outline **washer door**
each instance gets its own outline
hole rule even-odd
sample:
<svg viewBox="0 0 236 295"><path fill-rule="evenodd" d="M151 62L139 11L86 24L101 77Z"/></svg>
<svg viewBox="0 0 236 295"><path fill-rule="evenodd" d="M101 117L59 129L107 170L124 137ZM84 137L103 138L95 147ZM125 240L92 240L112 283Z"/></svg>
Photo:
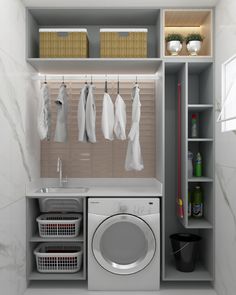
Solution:
<svg viewBox="0 0 236 295"><path fill-rule="evenodd" d="M99 225L94 234L92 242L92 247L93 253L98 263L106 270L115 274L126 275L135 273L143 269L151 262L156 250L156 243L154 235L151 229L147 224L147 223L140 218L136 216L128 214L119 214L110 217L105 220Z"/></svg>

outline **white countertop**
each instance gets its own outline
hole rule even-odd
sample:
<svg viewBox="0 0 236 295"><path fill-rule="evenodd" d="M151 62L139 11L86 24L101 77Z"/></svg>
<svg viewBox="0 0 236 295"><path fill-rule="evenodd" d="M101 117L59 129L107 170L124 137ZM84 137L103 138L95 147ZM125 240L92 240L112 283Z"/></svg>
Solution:
<svg viewBox="0 0 236 295"><path fill-rule="evenodd" d="M67 187L84 187L89 188L87 192L82 194L72 193L69 194L63 193L58 194L54 193L50 193L50 196L67 196L96 197L162 197L162 184L158 180L154 179L114 179L102 179L69 179ZM26 189L26 196L34 198L43 197L48 197L49 194L37 192L36 191L41 188L46 187L58 187L58 179L44 179L42 178L35 181L29 183Z"/></svg>

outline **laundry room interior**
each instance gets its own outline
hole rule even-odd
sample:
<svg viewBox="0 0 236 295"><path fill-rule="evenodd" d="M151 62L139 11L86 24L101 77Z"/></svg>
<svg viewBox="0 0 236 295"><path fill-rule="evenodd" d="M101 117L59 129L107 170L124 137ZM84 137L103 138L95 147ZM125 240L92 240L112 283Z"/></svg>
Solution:
<svg viewBox="0 0 236 295"><path fill-rule="evenodd" d="M0 294L12 295L129 294L177 295L181 294L234 295L236 287L236 264L235 243L236 221L235 183L236 159L235 155L236 139L236 30L235 19L236 3L232 0L201 0L197 1L175 0L142 1L122 0L117 3L89 0L58 0L3 0L0 16L0 70L1 76L0 99L0 120L2 139L0 154L1 165L0 170L1 193L0 202Z"/></svg>

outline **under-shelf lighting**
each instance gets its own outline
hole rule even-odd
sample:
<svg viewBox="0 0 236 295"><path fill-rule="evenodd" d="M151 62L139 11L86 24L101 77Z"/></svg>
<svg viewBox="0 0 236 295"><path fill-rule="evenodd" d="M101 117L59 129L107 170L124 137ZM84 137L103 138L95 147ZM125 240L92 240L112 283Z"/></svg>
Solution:
<svg viewBox="0 0 236 295"><path fill-rule="evenodd" d="M188 34L193 33L201 33L202 29L202 26L186 27L181 26L177 27L165 27L165 33L167 34L175 32L176 33Z"/></svg>
<svg viewBox="0 0 236 295"><path fill-rule="evenodd" d="M130 75L124 74L81 74L77 75L71 74L49 74L39 73L31 78L34 80L44 80L46 75L47 81L60 81L63 76L65 80L70 81L76 80L77 81L84 81L92 77L93 80L102 81L106 79L112 81L116 81L119 75L119 80L124 80L128 81L135 80L141 81L154 80L159 80L160 78L160 74L138 74L137 75L133 74L128 74Z"/></svg>

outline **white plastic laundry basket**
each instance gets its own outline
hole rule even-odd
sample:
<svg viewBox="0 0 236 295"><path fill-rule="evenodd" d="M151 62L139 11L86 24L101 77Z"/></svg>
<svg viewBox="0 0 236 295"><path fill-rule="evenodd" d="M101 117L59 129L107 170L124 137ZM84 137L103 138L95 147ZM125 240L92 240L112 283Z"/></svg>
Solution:
<svg viewBox="0 0 236 295"><path fill-rule="evenodd" d="M51 243L41 243L34 251L36 259L37 268L39 272L44 273L74 273L80 270L82 263L83 252L82 248L82 244L68 243L61 244Z"/></svg>
<svg viewBox="0 0 236 295"><path fill-rule="evenodd" d="M41 215L36 219L38 223L39 233L40 237L75 237L79 235L80 225L81 225L82 215L80 214L74 214L70 213L72 214L45 214Z"/></svg>
<svg viewBox="0 0 236 295"><path fill-rule="evenodd" d="M73 197L66 197L68 198L62 197L46 197L42 198L39 198L39 202L40 212L50 213L51 212L77 212L82 212L83 210L83 198Z"/></svg>

